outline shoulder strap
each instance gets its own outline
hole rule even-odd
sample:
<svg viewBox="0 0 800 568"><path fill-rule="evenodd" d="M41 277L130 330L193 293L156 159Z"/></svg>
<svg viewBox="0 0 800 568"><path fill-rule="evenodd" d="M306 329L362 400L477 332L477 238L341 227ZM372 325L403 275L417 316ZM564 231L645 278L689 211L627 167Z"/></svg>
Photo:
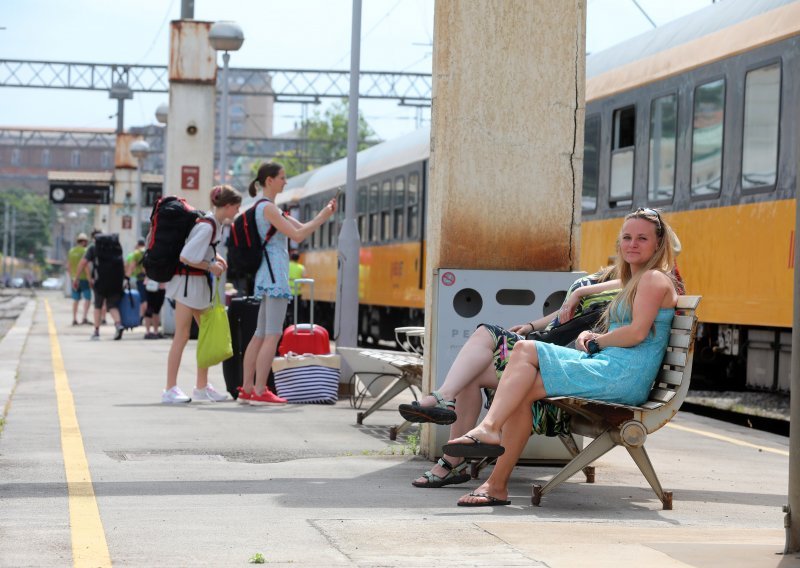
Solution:
<svg viewBox="0 0 800 568"><path fill-rule="evenodd" d="M197 219L196 223L204 222L209 224L212 228L212 233L211 242L210 246L214 247L216 243L215 244L216 230L216 222L210 218L205 216Z"/></svg>

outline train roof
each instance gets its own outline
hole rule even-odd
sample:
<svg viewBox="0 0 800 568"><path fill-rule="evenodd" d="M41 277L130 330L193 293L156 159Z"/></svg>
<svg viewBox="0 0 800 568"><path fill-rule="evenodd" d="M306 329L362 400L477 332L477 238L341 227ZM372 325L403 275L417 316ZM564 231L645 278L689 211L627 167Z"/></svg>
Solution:
<svg viewBox="0 0 800 568"><path fill-rule="evenodd" d="M358 153L356 180L366 179L377 173L388 171L428 158L430 149L430 129L425 127L392 140L375 145ZM277 198L278 205L294 202L304 197L335 188L344 187L346 183L347 159L343 158L330 164L291 178L285 189Z"/></svg>
<svg viewBox="0 0 800 568"><path fill-rule="evenodd" d="M592 100L620 92L683 72L759 46L769 44L800 33L800 0L724 0L595 54L588 55L586 62L586 101Z"/></svg>

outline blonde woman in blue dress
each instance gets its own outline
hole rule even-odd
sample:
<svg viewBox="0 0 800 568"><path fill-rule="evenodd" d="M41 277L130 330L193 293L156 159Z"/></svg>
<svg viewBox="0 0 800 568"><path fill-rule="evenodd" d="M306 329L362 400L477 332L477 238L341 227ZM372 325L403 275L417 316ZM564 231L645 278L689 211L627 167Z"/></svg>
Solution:
<svg viewBox="0 0 800 568"><path fill-rule="evenodd" d="M674 232L655 209L639 209L625 217L617 242L617 272L621 277L623 288L608 307L600 325L600 332L583 331L576 341L576 350L536 341L520 341L515 345L489 411L481 423L465 435L449 441L443 448L447 455L460 457L500 456L506 451L519 452L528 439L530 431L529 413L519 411L546 396L576 396L637 406L646 400L663 358L678 297L676 281L670 273L674 265ZM509 471L496 475L494 470L484 484L458 501L459 506L482 506L507 505ZM523 423L517 416L526 418Z"/></svg>

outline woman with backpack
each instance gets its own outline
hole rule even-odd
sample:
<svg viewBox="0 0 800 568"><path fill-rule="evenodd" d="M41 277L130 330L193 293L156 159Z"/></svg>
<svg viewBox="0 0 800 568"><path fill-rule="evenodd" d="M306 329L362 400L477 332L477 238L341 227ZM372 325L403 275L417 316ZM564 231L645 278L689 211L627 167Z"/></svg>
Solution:
<svg viewBox="0 0 800 568"><path fill-rule="evenodd" d="M275 198L284 188L287 182L283 165L273 162L260 165L256 178L249 184L249 194L254 197L261 191L261 197L254 206L259 237L264 241L273 226L276 231L266 245L265 252L255 277L254 295L261 297L256 332L246 348L243 365L243 383L238 396L238 402L255 406L285 404L286 400L277 396L267 388L267 381L283 326L288 303L292 296L289 284L289 255L287 238L300 243L333 215L337 208L336 199L331 199L312 220L303 223L285 214L275 205Z"/></svg>
<svg viewBox="0 0 800 568"><path fill-rule="evenodd" d="M165 296L175 302L175 330L168 358L166 387L162 395L162 404L187 403L191 401L219 402L226 399L228 395L218 392L208 381L208 368L198 368L195 388L191 399L177 385L178 373L184 348L190 337L191 323L193 318L199 323L200 315L212 305L211 275L217 278L228 268L224 258L215 252L222 225L232 220L238 212L242 201L241 194L230 186L216 186L211 192L211 201L215 211L196 220L178 257L182 266L167 284Z"/></svg>

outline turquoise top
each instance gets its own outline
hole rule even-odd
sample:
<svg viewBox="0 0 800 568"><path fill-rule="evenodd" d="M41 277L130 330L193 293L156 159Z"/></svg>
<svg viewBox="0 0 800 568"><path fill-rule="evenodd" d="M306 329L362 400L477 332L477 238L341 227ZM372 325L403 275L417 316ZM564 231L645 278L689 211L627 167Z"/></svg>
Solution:
<svg viewBox="0 0 800 568"><path fill-rule="evenodd" d="M266 261L263 257L255 278L255 295L290 299L292 295L289 286L289 266L288 237L277 230L266 246L266 250L274 278L274 283ZM264 210L269 200L265 200L256 206L255 216L259 235L263 242L271 225L264 217Z"/></svg>

